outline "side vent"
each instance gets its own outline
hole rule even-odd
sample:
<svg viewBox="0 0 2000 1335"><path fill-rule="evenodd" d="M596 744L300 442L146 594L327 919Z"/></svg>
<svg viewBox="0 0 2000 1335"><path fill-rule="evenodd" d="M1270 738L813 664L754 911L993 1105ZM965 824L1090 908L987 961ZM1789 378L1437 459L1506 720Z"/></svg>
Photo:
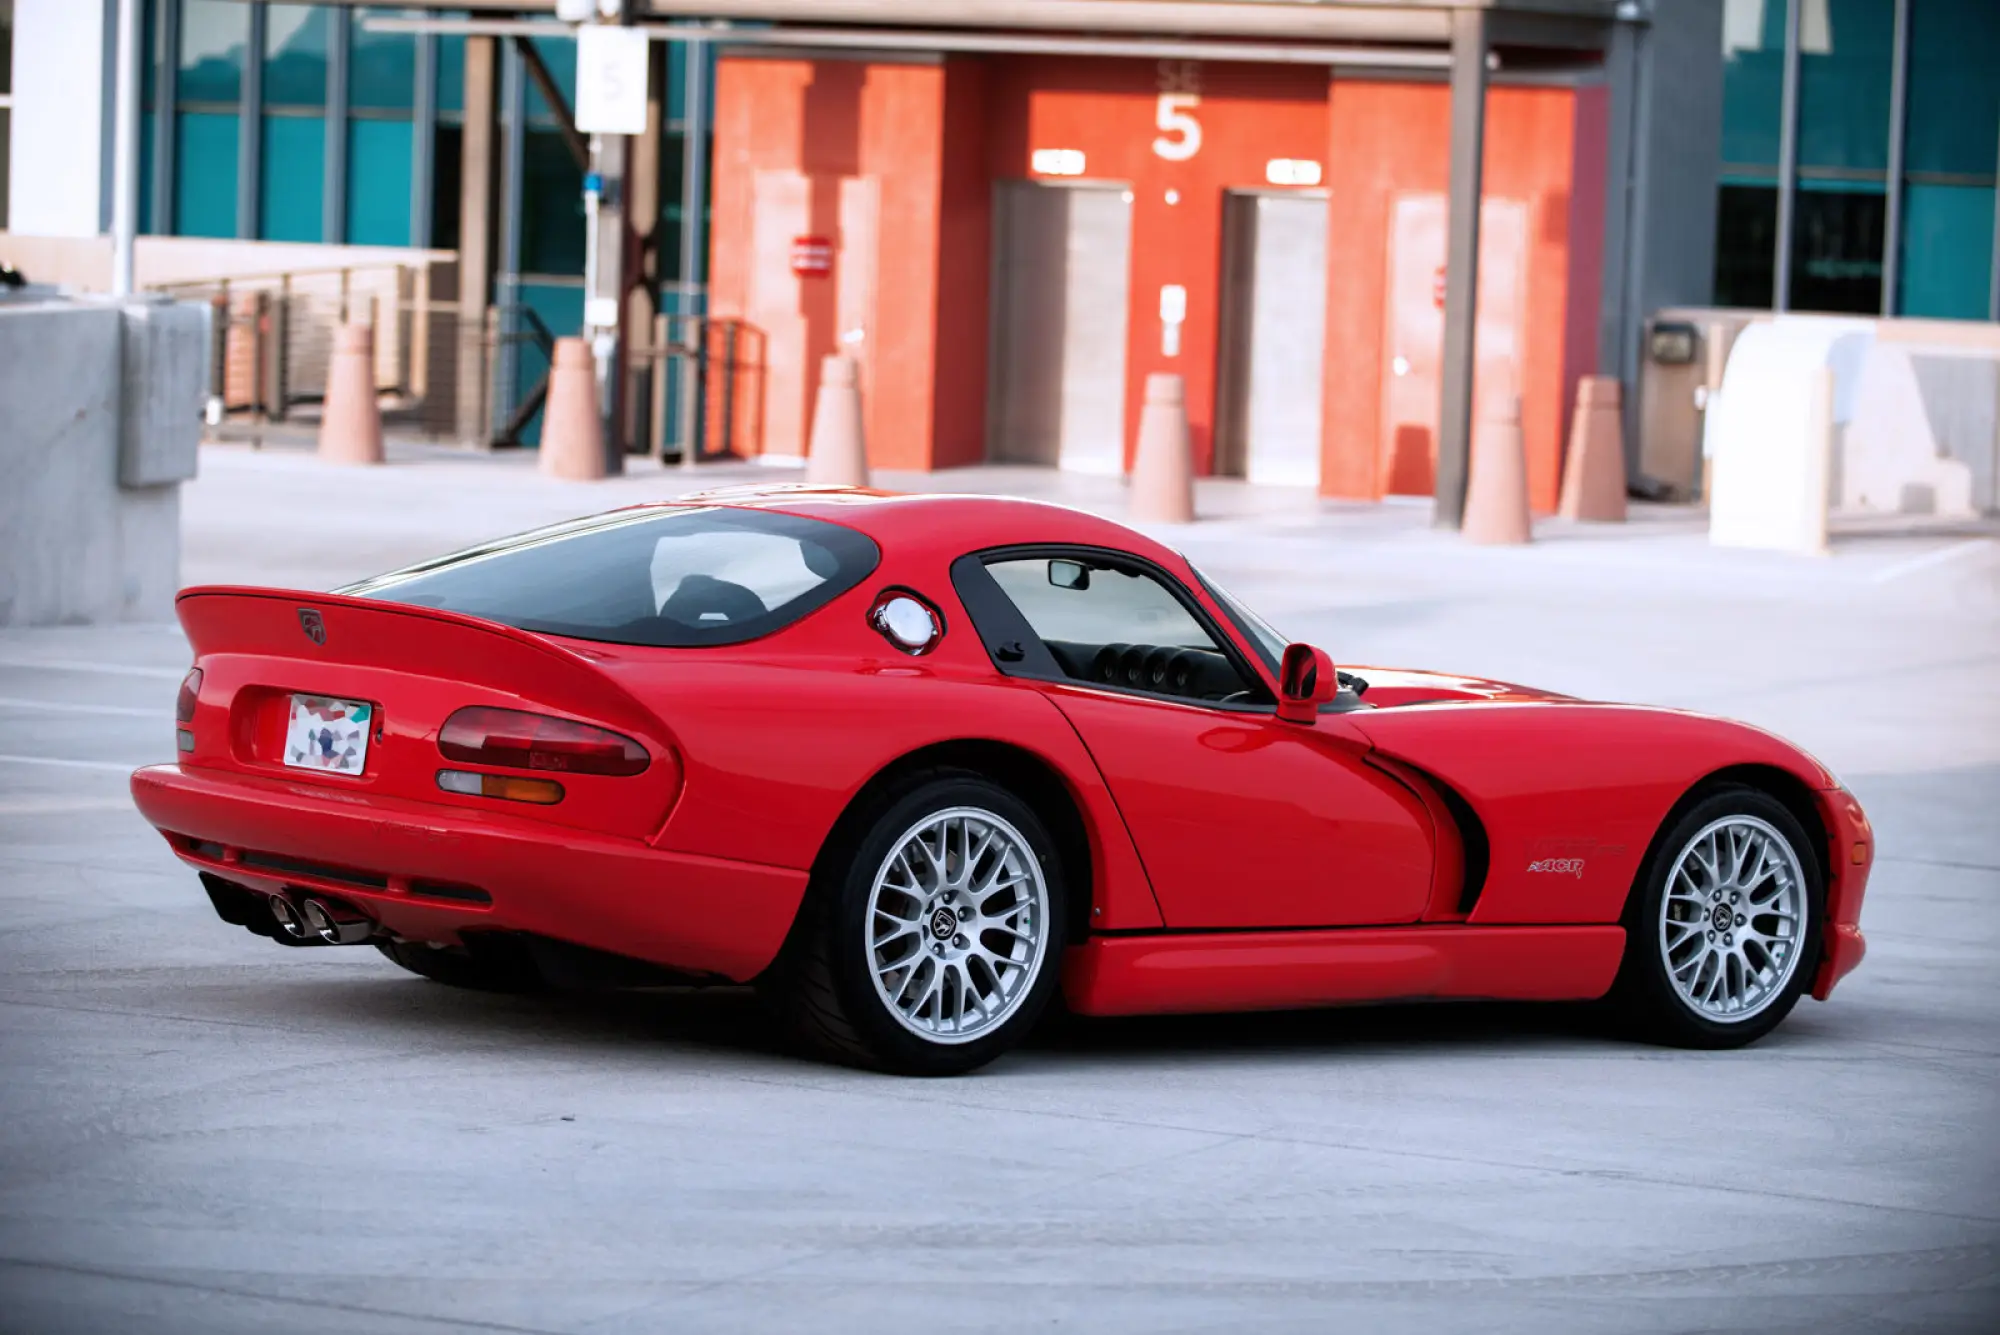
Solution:
<svg viewBox="0 0 2000 1335"><path fill-rule="evenodd" d="M1425 778L1430 782L1446 806L1459 830L1463 846L1463 880L1459 903L1459 913L1470 916L1486 883L1491 859L1489 838L1481 820L1462 796L1450 786L1427 774Z"/></svg>
<svg viewBox="0 0 2000 1335"><path fill-rule="evenodd" d="M1441 837L1432 903L1425 920L1458 920L1470 915L1486 883L1491 859L1489 838L1482 821L1461 794L1434 775L1405 762L1370 753L1367 763L1400 782L1423 802L1433 821L1441 825L1448 820L1457 837L1458 848L1452 848ZM1455 899L1449 899L1452 875L1456 874L1459 882Z"/></svg>

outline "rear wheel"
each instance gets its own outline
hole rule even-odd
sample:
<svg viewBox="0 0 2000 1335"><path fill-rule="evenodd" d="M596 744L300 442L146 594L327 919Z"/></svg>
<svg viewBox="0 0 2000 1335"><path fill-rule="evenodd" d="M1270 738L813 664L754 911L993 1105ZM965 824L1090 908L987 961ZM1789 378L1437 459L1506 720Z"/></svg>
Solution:
<svg viewBox="0 0 2000 1335"><path fill-rule="evenodd" d="M882 798L847 845L833 851L769 986L785 1017L810 1045L840 1061L904 1074L945 1075L977 1068L1013 1046L1033 1027L1055 989L1064 940L1064 882L1053 840L1034 811L1012 793L984 777L963 771L929 771Z"/></svg>
<svg viewBox="0 0 2000 1335"><path fill-rule="evenodd" d="M497 992L525 992L540 989L543 979L526 952L502 940L470 940L466 946L454 947L399 940L379 940L374 944L383 955L406 970L433 981L460 988Z"/></svg>
<svg viewBox="0 0 2000 1335"><path fill-rule="evenodd" d="M1645 1036L1681 1047L1726 1048L1749 1043L1769 1032L1789 1013L1806 987L1819 952L1824 876L1808 835L1788 809L1763 791L1729 786L1701 799L1679 818L1660 843L1626 918L1627 947L1615 993Z"/></svg>

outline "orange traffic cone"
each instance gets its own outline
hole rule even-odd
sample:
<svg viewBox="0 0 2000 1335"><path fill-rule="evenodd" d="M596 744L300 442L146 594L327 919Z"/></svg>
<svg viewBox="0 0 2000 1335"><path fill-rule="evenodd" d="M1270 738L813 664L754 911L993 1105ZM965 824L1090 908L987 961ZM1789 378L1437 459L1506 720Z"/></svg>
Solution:
<svg viewBox="0 0 2000 1335"><path fill-rule="evenodd" d="M344 324L335 329L334 348L328 371L317 455L324 461L345 464L381 464L384 460L381 416L375 385L373 330L367 324Z"/></svg>
<svg viewBox="0 0 2000 1335"><path fill-rule="evenodd" d="M1626 519L1626 481L1620 405L1620 382L1613 376L1587 376L1579 379L1558 513L1568 519L1618 522Z"/></svg>
<svg viewBox="0 0 2000 1335"><path fill-rule="evenodd" d="M1528 491L1518 395L1497 396L1493 410L1483 415L1475 431L1462 532L1465 541L1482 544L1521 544L1531 541Z"/></svg>
<svg viewBox="0 0 2000 1335"><path fill-rule="evenodd" d="M606 476L603 424L599 405L594 360L587 341L575 336L556 339L541 432L539 467L544 474L568 480L598 480Z"/></svg>
<svg viewBox="0 0 2000 1335"><path fill-rule="evenodd" d="M812 484L867 487L870 481L864 440L857 364L852 357L837 354L824 357L810 430L805 479Z"/></svg>
<svg viewBox="0 0 2000 1335"><path fill-rule="evenodd" d="M1184 379L1176 373L1148 374L1131 479L1130 517L1138 522L1187 523L1195 519L1191 449L1186 412Z"/></svg>

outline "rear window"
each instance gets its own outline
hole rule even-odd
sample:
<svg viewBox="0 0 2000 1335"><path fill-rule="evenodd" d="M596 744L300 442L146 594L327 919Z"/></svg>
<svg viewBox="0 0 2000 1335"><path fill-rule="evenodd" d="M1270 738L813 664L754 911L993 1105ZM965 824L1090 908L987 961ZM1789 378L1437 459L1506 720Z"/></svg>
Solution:
<svg viewBox="0 0 2000 1335"><path fill-rule="evenodd" d="M677 508L600 515L508 538L364 581L337 592L473 615L530 631L616 644L692 647L741 643L787 626L855 586L877 566L880 553L873 541L855 530L814 519L760 510L719 507Z"/></svg>

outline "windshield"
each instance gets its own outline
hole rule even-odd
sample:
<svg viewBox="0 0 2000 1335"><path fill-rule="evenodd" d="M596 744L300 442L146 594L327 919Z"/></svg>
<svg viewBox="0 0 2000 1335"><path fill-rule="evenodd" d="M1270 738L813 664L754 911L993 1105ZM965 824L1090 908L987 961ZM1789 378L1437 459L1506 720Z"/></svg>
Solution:
<svg viewBox="0 0 2000 1335"><path fill-rule="evenodd" d="M1278 669L1285 649L1290 642L1248 607L1190 563L1190 567L1205 590L1218 603L1240 631L1251 643L1268 668L1275 673Z"/></svg>
<svg viewBox="0 0 2000 1335"><path fill-rule="evenodd" d="M459 612L531 631L619 644L688 647L741 643L787 626L861 582L879 561L879 551L869 537L843 526L778 512L722 507L673 507L622 511L541 529L363 581L338 592Z"/></svg>

